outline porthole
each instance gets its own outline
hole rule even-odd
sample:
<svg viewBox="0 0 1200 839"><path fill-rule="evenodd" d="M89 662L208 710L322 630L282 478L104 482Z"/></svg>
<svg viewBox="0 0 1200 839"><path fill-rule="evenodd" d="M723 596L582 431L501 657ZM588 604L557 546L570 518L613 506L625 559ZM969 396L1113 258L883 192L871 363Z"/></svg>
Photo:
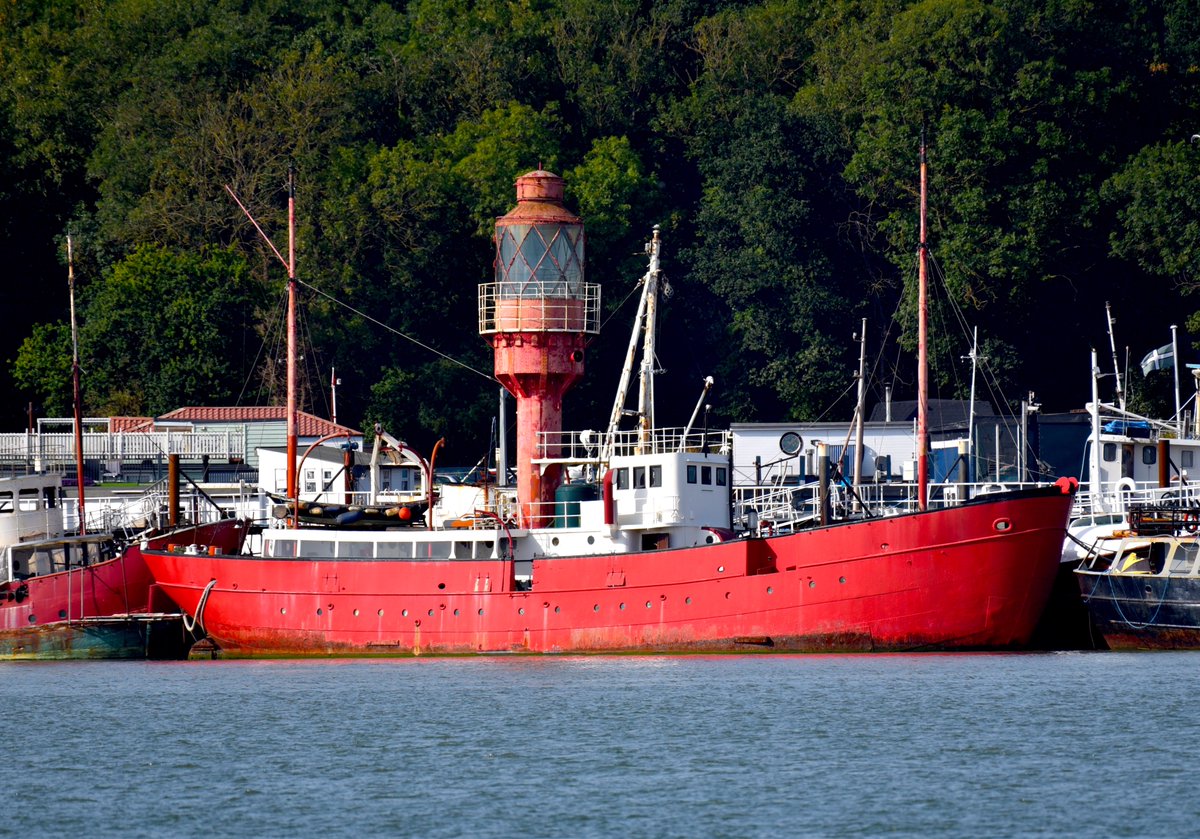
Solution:
<svg viewBox="0 0 1200 839"><path fill-rule="evenodd" d="M67 616L66 610L59 610L59 618L64 620Z"/></svg>
<svg viewBox="0 0 1200 839"><path fill-rule="evenodd" d="M882 543L881 546L881 551L886 551L890 548L889 543Z"/></svg>
<svg viewBox="0 0 1200 839"><path fill-rule="evenodd" d="M717 571L719 573L723 573L725 569L723 565L722 566L718 566Z"/></svg>
<svg viewBox="0 0 1200 839"><path fill-rule="evenodd" d="M685 605L689 605L692 603L692 599L690 596L686 597L685 598Z"/></svg>
<svg viewBox="0 0 1200 839"><path fill-rule="evenodd" d="M731 593L727 591L724 595L725 599L727 599L727 600L731 598Z"/></svg>
<svg viewBox="0 0 1200 839"><path fill-rule="evenodd" d="M994 529L999 532L1003 532L1009 530L1012 525L1011 520L1004 518L995 521L993 525Z"/></svg>
<svg viewBox="0 0 1200 839"><path fill-rule="evenodd" d="M600 607L599 604L595 604L593 608L593 611L598 613L600 611Z"/></svg>
<svg viewBox="0 0 1200 839"><path fill-rule="evenodd" d="M1144 588L1145 593L1148 594L1152 594L1152 586L1148 585L1147 584Z"/></svg>
<svg viewBox="0 0 1200 839"><path fill-rule="evenodd" d="M453 615L457 617L458 616L460 615L460 610L456 608L456 609L453 610Z"/></svg>
<svg viewBox="0 0 1200 839"><path fill-rule="evenodd" d="M409 613L407 609L402 609L402 617L407 617ZM382 611L380 611L381 616L382 615Z"/></svg>
<svg viewBox="0 0 1200 839"><path fill-rule="evenodd" d="M443 590L446 588L446 584L443 582L438 584L438 588L439 590Z"/></svg>
<svg viewBox="0 0 1200 839"><path fill-rule="evenodd" d="M708 535L705 540L706 544L711 544L714 542L714 538L712 535Z"/></svg>
<svg viewBox="0 0 1200 839"><path fill-rule="evenodd" d="M626 609L626 605L623 601L619 604L619 608L620 610L624 610Z"/></svg>
<svg viewBox="0 0 1200 839"><path fill-rule="evenodd" d="M427 616L432 617L434 614L434 610L430 608L427 612Z"/></svg>
<svg viewBox="0 0 1200 839"><path fill-rule="evenodd" d="M525 609L522 607L518 609L518 614L523 616L524 614L525 616Z"/></svg>
<svg viewBox="0 0 1200 839"><path fill-rule="evenodd" d="M594 545L595 541L595 537L590 535L587 538L587 543L590 545Z"/></svg>
<svg viewBox="0 0 1200 839"><path fill-rule="evenodd" d="M551 542L553 546L558 546L560 541L558 537L557 536L552 538Z"/></svg>
<svg viewBox="0 0 1200 839"><path fill-rule="evenodd" d="M810 589L811 588L815 588L816 584L815 580L810 580L808 584Z"/></svg>
<svg viewBox="0 0 1200 839"><path fill-rule="evenodd" d="M647 600L649 601L646 601L645 606L647 609L651 608L651 601Z"/></svg>
<svg viewBox="0 0 1200 839"><path fill-rule="evenodd" d="M28 622L31 624L35 624L37 621L36 615L30 614L28 617Z"/></svg>
<svg viewBox="0 0 1200 839"><path fill-rule="evenodd" d="M358 609L357 608L353 610L353 614L355 617L359 616L360 613Z"/></svg>
<svg viewBox="0 0 1200 839"><path fill-rule="evenodd" d="M561 607L559 606L555 606L554 610L555 614L560 614L561 612Z"/></svg>
<svg viewBox="0 0 1200 839"><path fill-rule="evenodd" d="M379 609L376 614L380 617L381 617L385 614L383 609Z"/></svg>
<svg viewBox="0 0 1200 839"><path fill-rule="evenodd" d="M286 607L281 607L280 610L280 614L282 615L286 615Z"/></svg>
<svg viewBox="0 0 1200 839"><path fill-rule="evenodd" d="M484 609L480 608L481 609L478 609L477 613L480 617L484 615Z"/></svg>
<svg viewBox="0 0 1200 839"><path fill-rule="evenodd" d="M323 615L323 611L321 608L317 608L316 613L319 616Z"/></svg>
<svg viewBox="0 0 1200 839"><path fill-rule="evenodd" d="M769 596L773 594L773 587L769 586L768 585L766 592Z"/></svg>
<svg viewBox="0 0 1200 839"><path fill-rule="evenodd" d="M839 578L839 582L843 584L846 582L846 578L843 576Z"/></svg>

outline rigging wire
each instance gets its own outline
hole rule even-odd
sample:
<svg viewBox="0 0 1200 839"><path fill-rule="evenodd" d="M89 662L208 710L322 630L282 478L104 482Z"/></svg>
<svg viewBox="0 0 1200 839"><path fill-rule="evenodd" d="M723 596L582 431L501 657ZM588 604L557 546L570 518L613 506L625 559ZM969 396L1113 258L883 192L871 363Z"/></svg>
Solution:
<svg viewBox="0 0 1200 839"><path fill-rule="evenodd" d="M477 374L492 382L497 382L494 376L483 372L400 331L332 296L316 286L298 278L297 283L311 290L339 306L343 307L370 322L464 369Z"/></svg>
<svg viewBox="0 0 1200 839"><path fill-rule="evenodd" d="M255 375L261 360L267 347L268 342L265 337L260 344L257 353L236 400L235 404L240 406L249 386ZM265 335L270 336L278 336L276 326L282 318L283 310L286 306L286 292L281 298L281 303L273 311L272 316L265 325ZM261 378L258 392L261 393ZM271 358L278 357L274 353Z"/></svg>

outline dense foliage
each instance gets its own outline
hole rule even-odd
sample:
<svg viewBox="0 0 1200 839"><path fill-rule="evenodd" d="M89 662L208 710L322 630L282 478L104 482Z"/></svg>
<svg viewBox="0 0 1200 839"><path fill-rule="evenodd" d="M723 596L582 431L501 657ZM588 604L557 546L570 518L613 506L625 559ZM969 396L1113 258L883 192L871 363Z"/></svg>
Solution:
<svg viewBox="0 0 1200 839"><path fill-rule="evenodd" d="M161 413L184 404L260 403L280 399L282 267L226 192L228 184L282 250L287 247L286 170L297 170L299 279L303 280L306 407L327 415L329 368L339 370L338 419L353 424L381 421L423 447L446 435L453 459L469 460L484 447L496 397L488 348L476 332L476 286L491 274L491 222L514 203L514 177L540 165L566 177L569 205L586 219L590 280L603 284L605 330L589 349L589 377L567 400L568 423L596 427L606 420L628 332L643 243L659 223L672 295L661 307L659 422L685 422L705 374L716 377L711 421L847 418L860 319L867 317L877 399L886 384L902 399L914 388L917 148L924 130L930 154L930 241L939 277L933 297L935 396L966 396L968 328L976 325L1002 400L1014 402L1033 389L1048 408L1079 408L1088 395L1088 347L1106 345L1104 303L1110 300L1132 360L1169 340L1171 322L1200 333L1192 294L1200 282L1200 124L1200 15L1191 0L415 0L32 0L0 6L0 255L7 278L0 325L10 426L26 409L61 414L71 394L63 236L74 233L87 413Z"/></svg>

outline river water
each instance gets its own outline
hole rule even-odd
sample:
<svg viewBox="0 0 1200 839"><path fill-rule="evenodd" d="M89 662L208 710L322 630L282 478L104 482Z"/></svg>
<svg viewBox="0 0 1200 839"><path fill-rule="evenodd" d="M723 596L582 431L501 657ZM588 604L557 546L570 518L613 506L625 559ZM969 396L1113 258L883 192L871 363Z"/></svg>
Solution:
<svg viewBox="0 0 1200 839"><path fill-rule="evenodd" d="M1184 836L1196 833L1200 794L1193 772L1200 747L1200 653L1103 653L993 655L522 657L240 662L6 664L0 667L6 722L0 773L6 802L0 815L0 836L780 837L787 836Z"/></svg>

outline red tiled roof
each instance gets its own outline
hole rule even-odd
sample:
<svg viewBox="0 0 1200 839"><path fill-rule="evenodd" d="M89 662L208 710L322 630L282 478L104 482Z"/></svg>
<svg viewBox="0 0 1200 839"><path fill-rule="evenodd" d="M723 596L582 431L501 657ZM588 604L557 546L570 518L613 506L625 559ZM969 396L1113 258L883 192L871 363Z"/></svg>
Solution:
<svg viewBox="0 0 1200 839"><path fill-rule="evenodd" d="M244 407L183 407L163 415L157 419L164 420L200 422L237 422L286 421L286 406L246 406ZM300 411L298 415L297 435L303 437L318 437L331 434L346 433L362 436L358 430Z"/></svg>
<svg viewBox="0 0 1200 839"><path fill-rule="evenodd" d="M110 433L128 432L146 432L153 431L154 418L146 417L138 417L120 416L120 417L109 417L109 429Z"/></svg>

